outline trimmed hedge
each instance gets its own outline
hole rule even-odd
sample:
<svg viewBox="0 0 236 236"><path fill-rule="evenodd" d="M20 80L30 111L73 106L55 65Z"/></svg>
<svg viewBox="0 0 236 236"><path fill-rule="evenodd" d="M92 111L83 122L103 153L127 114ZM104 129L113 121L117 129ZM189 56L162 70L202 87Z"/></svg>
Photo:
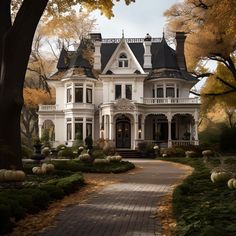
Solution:
<svg viewBox="0 0 236 236"><path fill-rule="evenodd" d="M105 163L86 163L76 160L69 160L67 161L52 161L52 162L57 170L63 170L75 172L79 171L83 172L96 173L120 173L125 172L136 167L135 166L133 163L127 161L123 161L114 163L115 162Z"/></svg>
<svg viewBox="0 0 236 236"><path fill-rule="evenodd" d="M36 213L41 210L46 209L51 202L56 199L60 199L67 194L71 193L77 190L84 182L83 176L79 173L76 173L67 177L51 180L41 185L37 188L27 187L23 186L18 189L3 189L0 193L0 234L4 234L9 232L12 228L14 226L14 222L18 220L23 218L27 213Z"/></svg>
<svg viewBox="0 0 236 236"><path fill-rule="evenodd" d="M201 160L197 159L177 158L169 158L165 160L181 163L192 166L194 170L192 174L184 180L182 184L175 189L173 195L173 214L177 221L176 235L181 236L186 236L190 235L205 236L217 235L218 236L230 236L236 235L236 203L235 198L236 194L236 190L231 190L228 188L226 183L220 184L213 184L210 179L210 172Z"/></svg>

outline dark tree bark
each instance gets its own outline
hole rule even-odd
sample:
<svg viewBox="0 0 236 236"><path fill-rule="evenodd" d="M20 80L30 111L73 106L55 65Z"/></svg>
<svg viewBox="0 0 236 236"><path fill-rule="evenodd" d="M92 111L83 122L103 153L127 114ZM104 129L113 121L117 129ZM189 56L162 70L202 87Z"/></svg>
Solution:
<svg viewBox="0 0 236 236"><path fill-rule="evenodd" d="M0 3L0 52L0 72L1 70L0 79L0 169L4 168L7 169L22 169L21 152L20 119L22 106L23 106L23 90L24 80L31 49L34 34L39 21L46 7L48 0L24 0L13 24L11 24L11 14L10 10L11 0L1 0Z"/></svg>

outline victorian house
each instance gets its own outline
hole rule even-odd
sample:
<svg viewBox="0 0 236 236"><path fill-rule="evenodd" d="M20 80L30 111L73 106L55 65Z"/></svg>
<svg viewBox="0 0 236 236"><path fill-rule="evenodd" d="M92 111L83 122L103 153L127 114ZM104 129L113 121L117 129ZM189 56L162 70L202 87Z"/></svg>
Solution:
<svg viewBox="0 0 236 236"><path fill-rule="evenodd" d="M43 125L50 120L54 125L55 136L54 145L65 144L72 145L76 139L84 139L91 134L94 141L101 138L113 141L117 149L135 149L139 142L148 142L157 143L163 147L170 147L174 145L198 145L198 116L200 103L198 98L190 98L189 93L190 89L199 81L187 71L184 53L185 34L177 31L176 36L176 50L172 49L167 43L164 37L160 38L153 38L147 34L145 38L117 38L103 39L101 34L91 34L90 39L83 40L75 51L68 51L62 49L57 66L57 71L48 82L50 86L56 88L56 105L39 105L39 127L41 132Z"/></svg>

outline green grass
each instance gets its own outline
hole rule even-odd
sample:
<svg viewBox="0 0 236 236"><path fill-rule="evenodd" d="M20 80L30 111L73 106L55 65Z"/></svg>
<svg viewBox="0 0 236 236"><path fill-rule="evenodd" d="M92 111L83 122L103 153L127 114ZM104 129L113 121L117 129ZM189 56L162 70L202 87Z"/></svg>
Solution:
<svg viewBox="0 0 236 236"><path fill-rule="evenodd" d="M236 190L229 190L226 183L220 184L213 184L210 180L210 171L200 159L180 158L166 158L165 160L176 162L192 166L194 170L192 174L184 180L182 184L175 189L173 195L173 214L177 221L176 235L180 236L236 236Z"/></svg>

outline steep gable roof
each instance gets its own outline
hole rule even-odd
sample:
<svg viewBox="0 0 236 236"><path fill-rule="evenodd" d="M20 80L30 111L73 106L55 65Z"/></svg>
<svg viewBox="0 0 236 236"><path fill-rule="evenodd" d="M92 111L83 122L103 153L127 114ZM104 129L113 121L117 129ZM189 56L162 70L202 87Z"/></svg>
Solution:
<svg viewBox="0 0 236 236"><path fill-rule="evenodd" d="M124 48L127 53L131 56L132 60L136 67L141 73L145 73L142 67L137 59L136 55L134 55L134 54L128 43L126 42L125 38L122 38L118 45L117 43L116 45L117 46L113 48L113 53L109 55L106 56L106 60L107 58L108 60L106 64L104 69L102 69L103 73L105 73L109 70L111 65L114 63L114 59L116 58L118 53L120 52L122 47ZM101 56L103 56L102 54Z"/></svg>

